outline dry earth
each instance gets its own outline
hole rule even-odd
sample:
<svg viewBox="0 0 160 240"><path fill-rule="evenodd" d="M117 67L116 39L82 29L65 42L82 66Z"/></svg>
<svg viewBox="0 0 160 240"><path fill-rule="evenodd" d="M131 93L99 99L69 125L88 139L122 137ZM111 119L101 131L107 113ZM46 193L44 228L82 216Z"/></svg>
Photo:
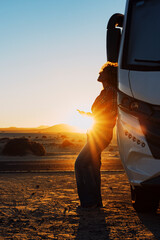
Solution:
<svg viewBox="0 0 160 240"><path fill-rule="evenodd" d="M104 208L100 210L85 211L77 213L76 208L79 203L76 190L75 176L73 172L35 173L16 173L0 174L0 239L20 239L31 239L35 240L40 239L69 239L86 240L91 239L95 240L120 239L160 239L160 211L158 210L157 214L137 214L131 205L129 184L125 174L123 171L115 172L102 172L102 191Z"/></svg>

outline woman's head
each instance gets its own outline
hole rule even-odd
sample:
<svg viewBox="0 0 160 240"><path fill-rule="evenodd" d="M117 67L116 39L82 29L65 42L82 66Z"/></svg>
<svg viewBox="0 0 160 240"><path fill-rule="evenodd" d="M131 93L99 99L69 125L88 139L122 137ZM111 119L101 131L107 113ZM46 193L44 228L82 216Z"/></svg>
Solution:
<svg viewBox="0 0 160 240"><path fill-rule="evenodd" d="M117 73L118 65L119 64L115 63L108 62L104 64L101 68L99 74L98 81L102 82L103 86L110 85L116 88L117 88Z"/></svg>

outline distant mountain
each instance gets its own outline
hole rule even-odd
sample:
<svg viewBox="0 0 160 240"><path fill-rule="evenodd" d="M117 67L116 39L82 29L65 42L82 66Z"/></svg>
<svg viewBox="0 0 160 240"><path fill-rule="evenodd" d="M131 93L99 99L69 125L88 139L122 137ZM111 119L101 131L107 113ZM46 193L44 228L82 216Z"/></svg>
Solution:
<svg viewBox="0 0 160 240"><path fill-rule="evenodd" d="M51 127L44 129L41 130L44 132L57 132L55 133L60 132L79 132L78 128L71 126L67 124L58 124L56 125L55 125Z"/></svg>
<svg viewBox="0 0 160 240"><path fill-rule="evenodd" d="M45 129L50 127L47 125L42 125L38 127L35 128L38 129Z"/></svg>
<svg viewBox="0 0 160 240"><path fill-rule="evenodd" d="M16 132L14 133L18 132L16 133L21 132L25 132L23 133L28 132L36 132L40 129L32 128L23 128L13 127L10 127L6 128L0 128L0 132L10 132L11 133Z"/></svg>
<svg viewBox="0 0 160 240"><path fill-rule="evenodd" d="M0 128L0 132L18 132L16 133L20 132L24 132L23 133L27 132L34 133L32 132L37 133L35 132L41 133L39 132L46 133L51 133L49 132L53 133L56 132L54 133L63 132L79 132L79 129L75 127L71 126L67 124L56 124L58 125L54 125L50 127L48 126L43 126L43 125L36 128L24 128L12 127L4 128Z"/></svg>

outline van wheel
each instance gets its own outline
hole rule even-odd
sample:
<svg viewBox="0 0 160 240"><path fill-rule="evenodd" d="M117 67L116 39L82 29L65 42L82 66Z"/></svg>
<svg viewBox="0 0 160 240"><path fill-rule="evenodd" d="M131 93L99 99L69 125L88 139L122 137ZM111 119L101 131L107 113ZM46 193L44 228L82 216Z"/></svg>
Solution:
<svg viewBox="0 0 160 240"><path fill-rule="evenodd" d="M155 192L145 189L138 187L134 189L133 189L131 185L131 194L132 204L134 208L137 212L156 212L159 206L159 196L156 195L156 192Z"/></svg>

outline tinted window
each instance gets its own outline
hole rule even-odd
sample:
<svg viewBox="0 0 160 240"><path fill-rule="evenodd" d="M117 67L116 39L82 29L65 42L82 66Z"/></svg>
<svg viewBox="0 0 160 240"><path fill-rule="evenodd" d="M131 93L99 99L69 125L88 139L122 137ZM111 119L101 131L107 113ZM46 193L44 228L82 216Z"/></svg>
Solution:
<svg viewBox="0 0 160 240"><path fill-rule="evenodd" d="M157 67L160 68L160 0L135 0L130 2L130 6L128 14L125 43L124 48L126 48L126 52L124 61L126 66L127 65L134 68L138 66L143 69L148 68L152 69Z"/></svg>

